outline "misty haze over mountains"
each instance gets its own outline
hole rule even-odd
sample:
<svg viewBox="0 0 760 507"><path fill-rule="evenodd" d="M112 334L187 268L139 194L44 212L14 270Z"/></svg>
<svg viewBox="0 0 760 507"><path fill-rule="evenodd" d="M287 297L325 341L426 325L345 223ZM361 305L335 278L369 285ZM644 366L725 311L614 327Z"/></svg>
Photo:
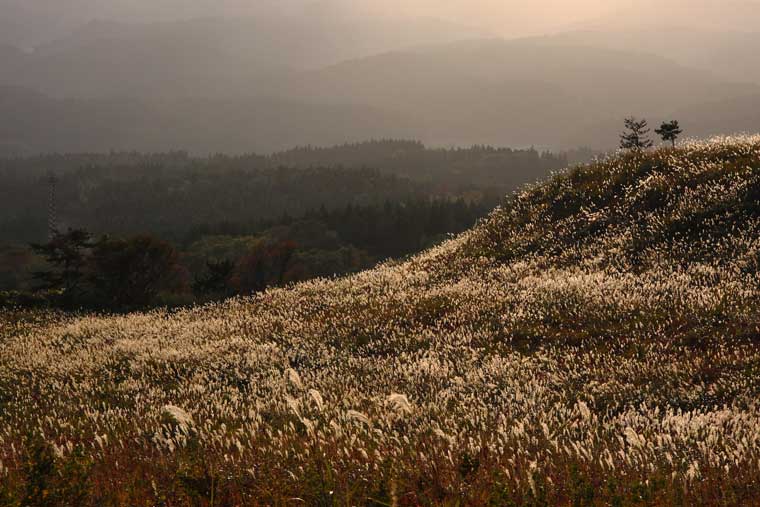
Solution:
<svg viewBox="0 0 760 507"><path fill-rule="evenodd" d="M185 10L169 2L139 9L129 2L31 2L0 0L0 154L18 154L45 151L163 150L185 149L195 153L269 151L305 144L322 145L382 137L412 137L432 145L488 144L564 148L586 145L601 149L614 148L621 118L632 114L649 117L652 122L677 117L691 135L755 130L760 122L760 31L759 2L639 2L634 6L593 10L594 1L571 12L581 20L560 24L563 6L551 1L557 16L547 15L547 34L520 37L538 29L538 24L522 33L497 31L484 19L447 20L454 11L433 10L402 16L370 9L370 3L320 2L257 3L255 9L245 2L197 3ZM525 13L515 4L515 19Z"/></svg>

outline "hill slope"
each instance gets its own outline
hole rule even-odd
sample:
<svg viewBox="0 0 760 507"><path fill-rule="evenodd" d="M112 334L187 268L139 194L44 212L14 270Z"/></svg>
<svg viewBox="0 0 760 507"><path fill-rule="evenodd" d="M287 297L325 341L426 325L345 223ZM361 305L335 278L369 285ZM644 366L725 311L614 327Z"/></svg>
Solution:
<svg viewBox="0 0 760 507"><path fill-rule="evenodd" d="M163 498L181 506L201 497L231 504L277 504L296 497L307 504L434 505L638 504L643 498L655 505L747 505L759 496L757 463L760 453L760 137L715 140L641 155L629 154L570 171L521 192L468 233L403 263L391 263L346 279L318 281L197 310L116 317L9 319L0 330L0 456L5 470L4 495L20 495L25 471L50 469L18 466L30 454L24 437L41 431L55 463L43 479L49 491L86 485L94 503L151 503ZM31 438L34 462L47 452L42 439Z"/></svg>

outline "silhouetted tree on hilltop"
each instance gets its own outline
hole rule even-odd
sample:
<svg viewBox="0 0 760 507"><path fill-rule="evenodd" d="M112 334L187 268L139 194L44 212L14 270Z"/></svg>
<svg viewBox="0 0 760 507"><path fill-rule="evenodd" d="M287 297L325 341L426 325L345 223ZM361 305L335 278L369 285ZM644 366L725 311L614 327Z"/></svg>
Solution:
<svg viewBox="0 0 760 507"><path fill-rule="evenodd" d="M655 130L656 133L661 136L662 140L666 142L671 142L673 147L675 147L677 139L683 132L677 120L675 120L668 122L664 122L659 129Z"/></svg>
<svg viewBox="0 0 760 507"><path fill-rule="evenodd" d="M625 119L625 126L626 130L620 137L621 140L620 147L624 149L639 151L653 147L653 141L647 137L650 131L647 120L639 120L634 117Z"/></svg>

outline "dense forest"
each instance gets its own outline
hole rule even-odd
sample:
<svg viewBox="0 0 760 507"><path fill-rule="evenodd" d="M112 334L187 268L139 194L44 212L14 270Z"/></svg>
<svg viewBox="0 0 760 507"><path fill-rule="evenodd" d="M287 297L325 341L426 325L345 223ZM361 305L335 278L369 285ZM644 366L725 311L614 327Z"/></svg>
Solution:
<svg viewBox="0 0 760 507"><path fill-rule="evenodd" d="M380 141L322 149L306 147L269 155L191 157L185 152L161 154L116 153L103 155L56 155L0 160L0 242L40 240L46 233L51 171L55 176L58 220L62 226L82 227L97 233L121 234L150 233L174 240L180 239L194 227L225 222L254 222L278 218L285 214L297 216L322 206L332 209L349 205L382 205L385 201L400 202L426 197L480 199L484 196L503 195L519 186L567 165L568 155L541 153L533 149L517 150L482 147L463 149L427 149L421 143L402 141Z"/></svg>
<svg viewBox="0 0 760 507"><path fill-rule="evenodd" d="M419 251L468 228L499 203L504 196L521 185L566 166L574 158L592 156L586 151L558 154L482 146L433 150L416 141L385 140L323 148L303 147L269 155L191 157L186 151L157 154L128 153L52 155L0 160L0 290L30 293L39 288L55 293L63 288L61 256L74 255L67 261L78 266L76 285L83 290L77 301L90 306L110 301L120 309L159 303L185 303L259 291L269 286L359 271L388 258L400 258ZM148 268L138 251L156 252L150 263L173 275L165 280L144 280L129 283L152 285L151 294L114 295L122 274L143 272ZM50 238L51 217L58 235Z"/></svg>

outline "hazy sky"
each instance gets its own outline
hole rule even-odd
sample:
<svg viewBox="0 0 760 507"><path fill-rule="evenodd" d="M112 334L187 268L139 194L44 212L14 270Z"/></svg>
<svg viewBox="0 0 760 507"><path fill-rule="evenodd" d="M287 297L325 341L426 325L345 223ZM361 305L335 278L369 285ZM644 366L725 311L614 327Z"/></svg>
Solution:
<svg viewBox="0 0 760 507"><path fill-rule="evenodd" d="M527 1L505 0L419 0L411 2L402 0L379 1L371 0L364 0L367 8L384 13L402 13L406 15L425 15L445 17L469 24L474 24L507 34L513 31L533 30L550 28L597 16L601 13L609 11L616 0L539 0Z"/></svg>
<svg viewBox="0 0 760 507"><path fill-rule="evenodd" d="M176 19L212 16L236 16L257 15L266 12L332 16L366 14L394 17L418 16L444 18L472 27L481 27L490 34L509 37L574 27L581 21L605 20L609 14L618 14L619 19L630 19L654 23L694 25L714 24L717 20L728 27L752 17L751 30L760 6L757 0L670 0L666 2L655 0L0 0L0 28L26 42L54 37L94 18L106 18L140 21Z"/></svg>
<svg viewBox="0 0 760 507"><path fill-rule="evenodd" d="M631 4L621 0L399 0L0 0L0 8L12 8L40 15L71 17L130 17L149 18L186 17L216 15L236 15L256 12L266 8L283 11L307 9L340 12L366 12L391 16L404 16L408 15L442 17L479 24L510 26L517 20L531 19L533 24L542 23L544 19L553 22L587 17L616 4Z"/></svg>
<svg viewBox="0 0 760 507"><path fill-rule="evenodd" d="M447 18L461 23L483 27L501 36L512 36L557 30L589 25L593 26L610 24L612 29L628 23L632 26L667 26L737 28L755 31L760 30L756 23L760 9L759 0L633 0L345 0L322 0L323 5L340 5L346 10L350 10L350 5L365 12L394 16L429 16ZM225 0L240 7L250 3L243 0ZM291 0L298 5L308 1Z"/></svg>

